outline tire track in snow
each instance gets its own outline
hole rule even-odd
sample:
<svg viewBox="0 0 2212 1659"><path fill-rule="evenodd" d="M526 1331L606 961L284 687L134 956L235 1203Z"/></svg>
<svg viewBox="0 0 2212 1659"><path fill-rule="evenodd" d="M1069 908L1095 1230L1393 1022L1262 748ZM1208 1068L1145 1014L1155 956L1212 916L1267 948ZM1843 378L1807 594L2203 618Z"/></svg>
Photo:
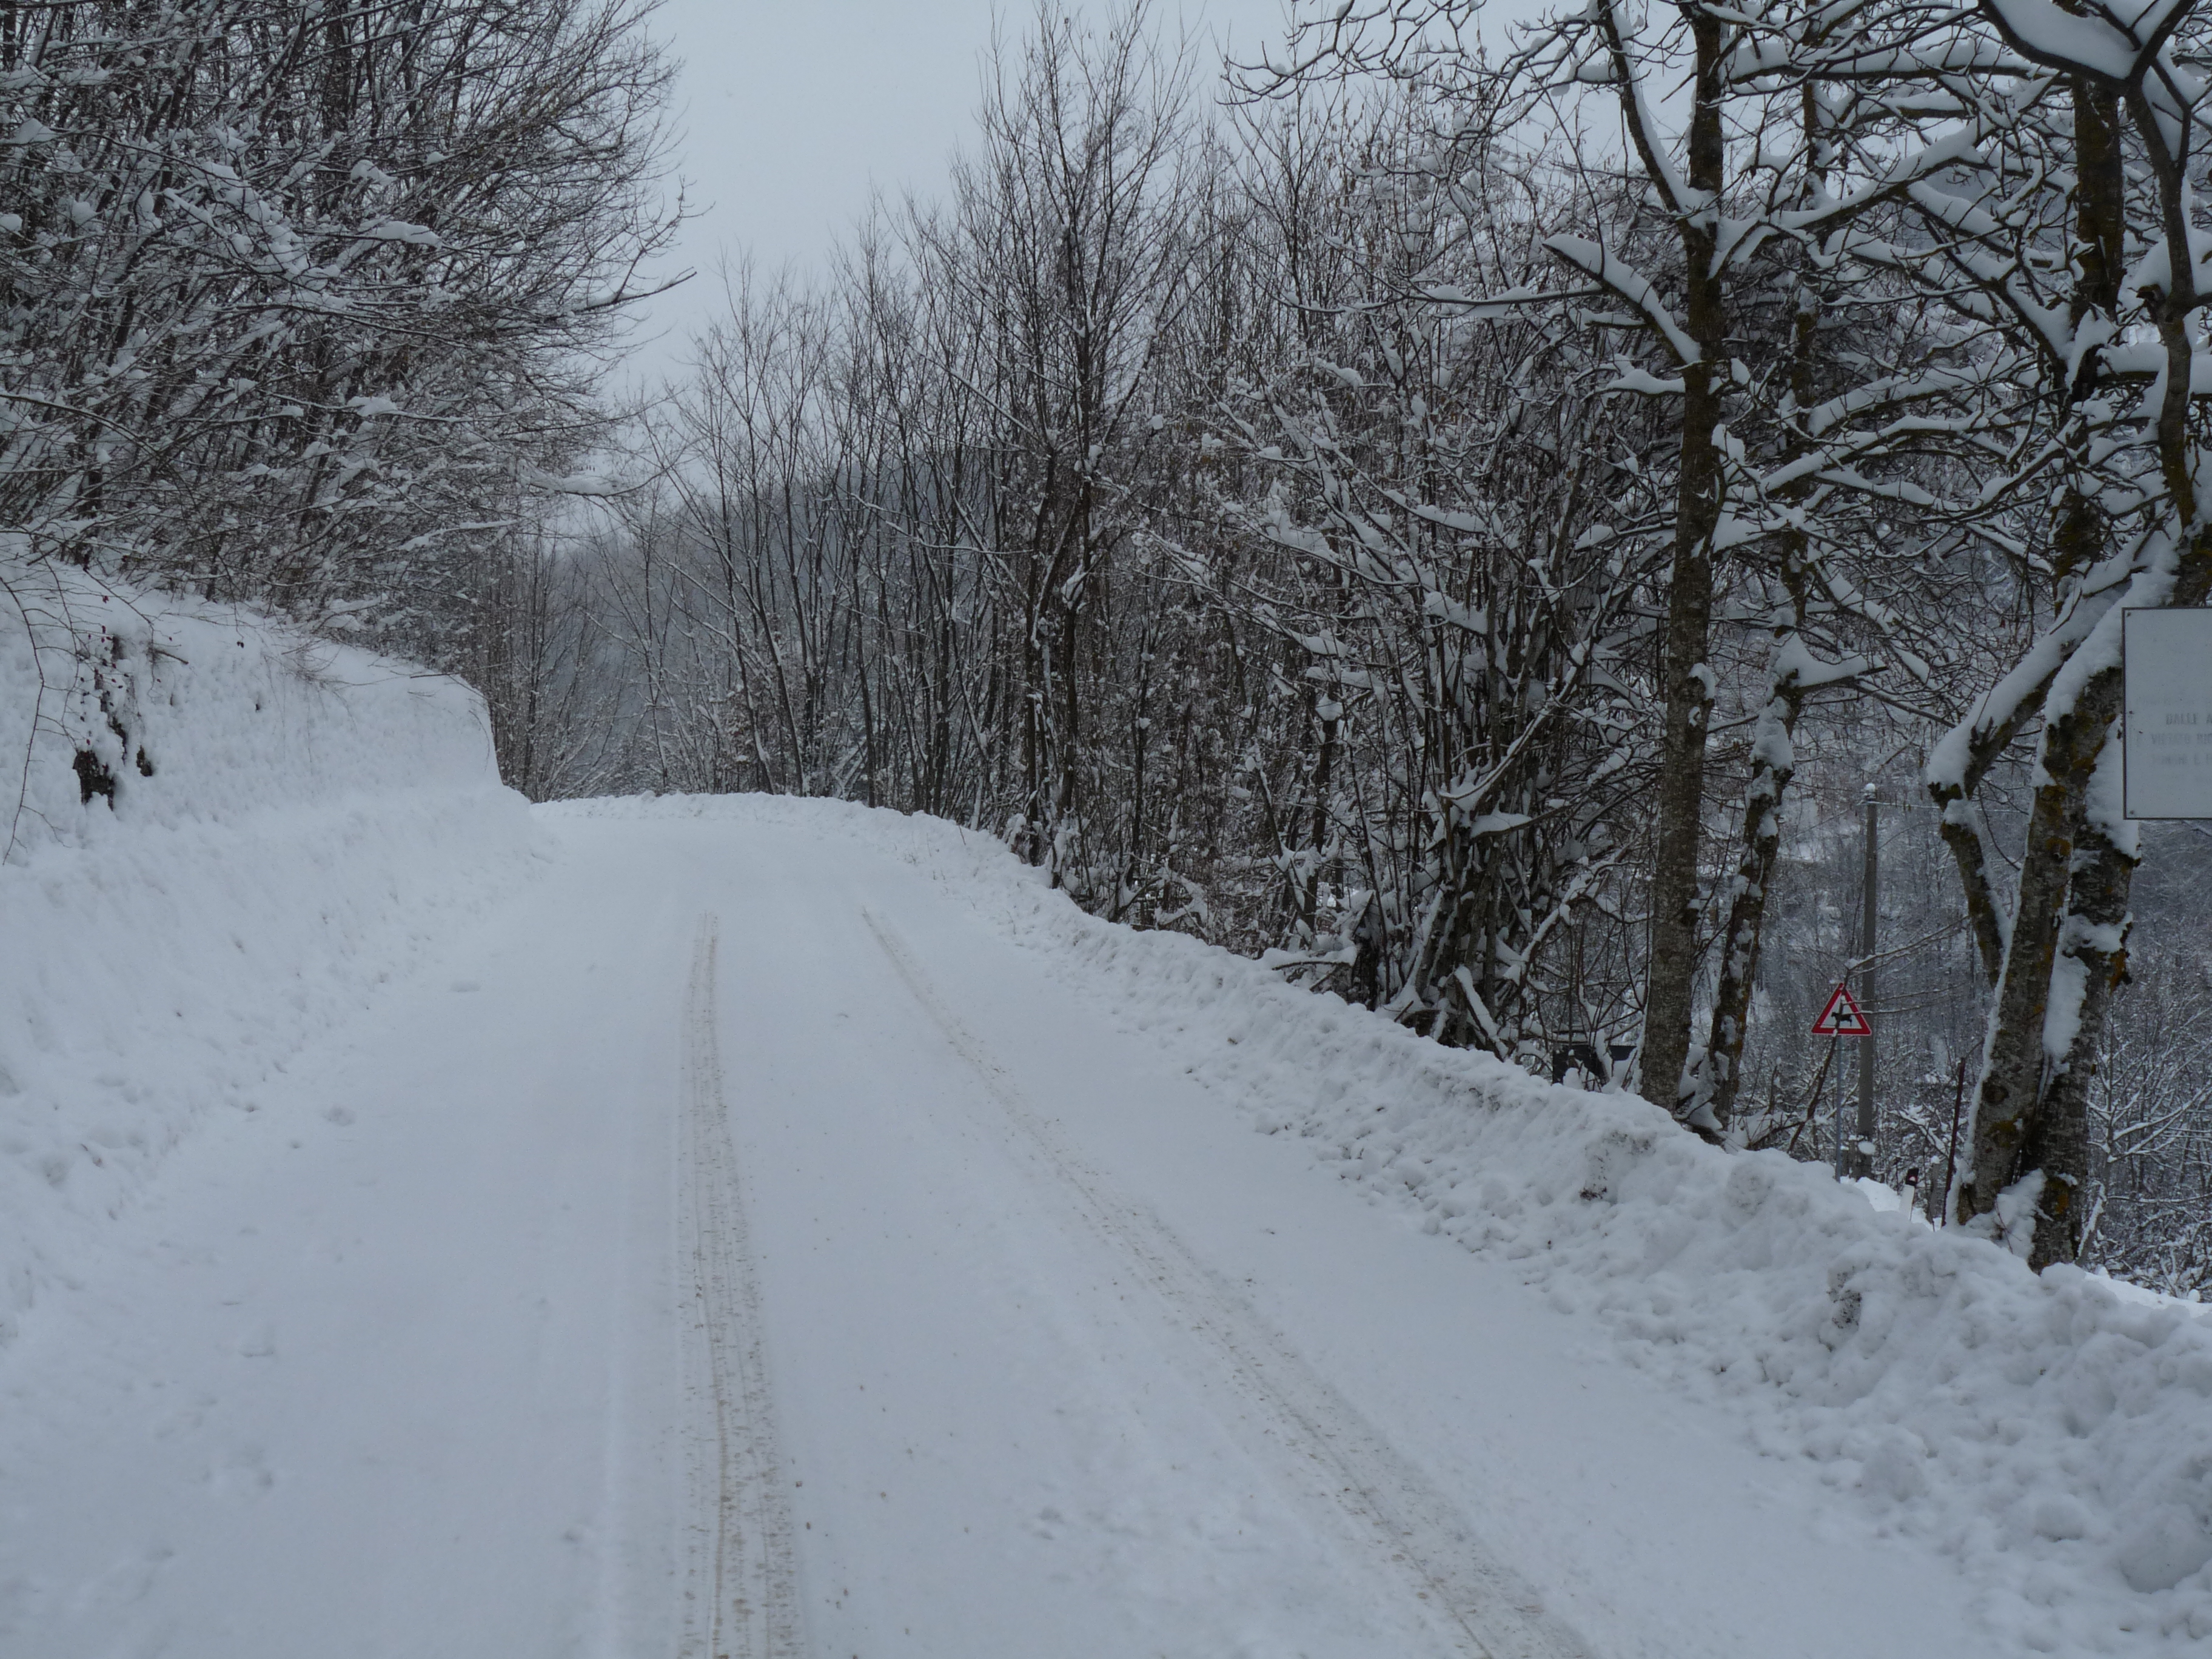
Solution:
<svg viewBox="0 0 2212 1659"><path fill-rule="evenodd" d="M1314 1504L1363 1544L1368 1560L1412 1593L1438 1633L1473 1659L1592 1659L1580 1635L1548 1613L1533 1588L1483 1550L1454 1504L1419 1468L1396 1451L1344 1396L1302 1359L1164 1224L1120 1196L1029 1103L1004 1067L948 1007L910 949L889 925L864 907L860 914L901 979L950 1045L975 1072L1018 1133L1012 1148L1034 1177L1059 1189L1069 1209L1156 1293L1176 1327L1195 1338L1217 1376L1207 1380L1232 1392L1247 1412L1224 1413L1224 1420Z"/></svg>
<svg viewBox="0 0 2212 1659"><path fill-rule="evenodd" d="M724 1091L717 1028L718 919L702 917L696 942L684 1020L682 1080L684 1175L680 1185L683 1224L697 1298L691 1374L703 1378L711 1396L711 1426L692 1460L699 1508L689 1571L683 1659L800 1659L805 1651L793 1537L764 1353L759 1293Z"/></svg>

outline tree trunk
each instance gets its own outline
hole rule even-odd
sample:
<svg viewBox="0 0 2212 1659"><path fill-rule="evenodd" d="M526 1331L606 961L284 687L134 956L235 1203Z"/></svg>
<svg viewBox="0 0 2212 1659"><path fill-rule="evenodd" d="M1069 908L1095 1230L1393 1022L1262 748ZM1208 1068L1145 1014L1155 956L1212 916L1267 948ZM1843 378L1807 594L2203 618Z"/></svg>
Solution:
<svg viewBox="0 0 2212 1659"><path fill-rule="evenodd" d="M2044 779L2034 793L2010 937L1996 992L1983 1073L1975 1103L1969 1178L1958 1188L1957 1216L1962 1223L1994 1212L2000 1193L2029 1171L2023 1161L2045 1075L2044 1032L2081 799L2117 708L2119 678L2116 669L2093 676L2070 708L2047 726L2039 757Z"/></svg>
<svg viewBox="0 0 2212 1659"><path fill-rule="evenodd" d="M1794 662L1774 673L1769 702L1756 728L1746 803L1742 844L1726 927L1709 1042L1707 1073L1711 1082L1709 1122L1693 1121L1692 1127L1711 1136L1726 1127L1740 1087L1740 1067L1761 945L1766 896L1778 851L1782 805L1795 770L1791 739L1805 697ZM1797 638L1794 629L1777 639L1778 656L1785 641Z"/></svg>
<svg viewBox="0 0 2212 1659"><path fill-rule="evenodd" d="M2134 855L2113 834L2112 793L2110 739L2124 709L2121 658L2101 623L2084 647L2104 655L2072 689L2058 676L2060 708L2047 707L2029 835L1974 1115L1971 1179L1960 1187L1956 1214L1962 1222L1995 1212L2001 1192L2039 1170L2044 1177L2027 1258L2033 1267L2072 1259L2079 1240L2078 1200L2087 1159L2087 1090L2114 978L2124 970L2126 905ZM2201 604L2212 583L2212 541L2199 521L2194 469L2199 450L2188 428L2194 347L2187 323L2200 302L2191 264L2177 266L2155 317L2168 363L2155 435L2172 532L2179 541L2171 583L2155 601L2178 606ZM2085 250L2075 315L2114 299L2118 228L2124 223L2116 101L2077 82L2075 99L2077 143L2084 162L2075 192L2077 237ZM2188 246L2187 189L2183 160L2166 152L2156 115L2139 91L2130 93L2135 125L2144 137L2169 245ZM2062 561L2082 563L2083 508L2073 499L2059 538ZM2049 1053L2051 1039L2063 1039L2063 1052ZM2055 996L2060 1018L2050 1024Z"/></svg>
<svg viewBox="0 0 2212 1659"><path fill-rule="evenodd" d="M1802 641L1806 613L1809 536L1794 528L1782 537L1781 576L1791 607L1789 624L1775 630L1769 696L1755 730L1737 867L1722 942L1722 957L1706 1050L1710 1100L1687 1121L1702 1135L1717 1140L1728 1126L1741 1085L1741 1063L1761 948L1766 899L1779 847L1782 810L1794 772L1793 738L1807 693L1790 644ZM1810 410L1818 399L1817 349L1821 299L1813 270L1801 267L1797 302L1792 315L1790 393L1795 410ZM1801 101L1808 161L1807 198L1825 195L1829 149L1819 85L1807 85ZM1795 459L1809 447L1800 421L1792 421L1784 453ZM1800 502L1809 491L1809 483L1792 487L1788 499Z"/></svg>
<svg viewBox="0 0 2212 1659"><path fill-rule="evenodd" d="M2087 1097L2112 993L2126 975L2129 893L2138 859L2087 811L2075 819L2074 868L2053 994L2078 998L2076 1023L2029 1135L2023 1160L2045 1173L2030 1259L2034 1265L2074 1261L2080 1252L2090 1144ZM2094 790L2089 799L2118 794L2116 775ZM2116 774L2117 750L2108 743L2104 766Z"/></svg>
<svg viewBox="0 0 2212 1659"><path fill-rule="evenodd" d="M1677 1107L1689 1044L1700 906L1698 883L1707 727L1713 699L1713 676L1706 659L1713 592L1712 543L1722 505L1722 465L1717 434L1727 380L1725 296L1714 269L1714 238L1707 216L1686 213L1681 222L1688 332L1700 351L1698 360L1681 366L1684 390L1674 558L1662 646L1664 720L1656 824L1648 978L1639 1074L1644 1096L1671 1113ZM1721 123L1723 39L1720 19L1702 9L1692 17L1697 68L1687 155L1690 187L1717 198L1723 182L1724 153Z"/></svg>

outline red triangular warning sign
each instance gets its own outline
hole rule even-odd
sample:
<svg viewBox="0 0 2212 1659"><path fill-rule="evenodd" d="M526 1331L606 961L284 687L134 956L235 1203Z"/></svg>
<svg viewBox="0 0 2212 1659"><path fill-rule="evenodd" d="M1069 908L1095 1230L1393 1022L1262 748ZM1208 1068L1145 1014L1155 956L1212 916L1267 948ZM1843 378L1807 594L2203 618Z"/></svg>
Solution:
<svg viewBox="0 0 2212 1659"><path fill-rule="evenodd" d="M1814 1036L1834 1037L1871 1036L1871 1026L1845 984L1839 982L1811 1029Z"/></svg>

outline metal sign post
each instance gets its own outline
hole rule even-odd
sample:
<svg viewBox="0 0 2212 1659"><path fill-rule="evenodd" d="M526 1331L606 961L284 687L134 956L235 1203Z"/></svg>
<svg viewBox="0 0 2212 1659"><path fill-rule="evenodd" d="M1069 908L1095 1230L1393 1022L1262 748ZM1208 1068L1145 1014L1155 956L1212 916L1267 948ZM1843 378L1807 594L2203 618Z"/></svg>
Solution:
<svg viewBox="0 0 2212 1659"><path fill-rule="evenodd" d="M2130 609L2122 616L2124 694L2124 813L2130 819L2212 818L2212 608Z"/></svg>
<svg viewBox="0 0 2212 1659"><path fill-rule="evenodd" d="M1860 956L1859 991L1868 1004L1875 1001L1874 957L1876 951L1879 881L1877 800L1875 785L1868 784L1864 792L1864 890ZM1875 1046L1871 1025L1860 1015L1867 1029L1858 1041L1858 1131L1855 1158L1850 1163L1854 1173L1863 1177L1873 1176L1876 1130Z"/></svg>
<svg viewBox="0 0 2212 1659"><path fill-rule="evenodd" d="M1838 982L1811 1028L1813 1036L1833 1038L1855 1037L1862 1041L1862 1056L1871 1051L1872 1027L1845 982ZM1836 1148L1834 1168L1838 1180L1847 1179L1869 1161L1854 1148L1845 1132L1843 1085L1840 1068L1837 1068ZM1863 1123L1870 1104L1869 1073L1863 1058L1861 1117ZM1863 1142L1871 1138L1863 1128L1859 1139Z"/></svg>

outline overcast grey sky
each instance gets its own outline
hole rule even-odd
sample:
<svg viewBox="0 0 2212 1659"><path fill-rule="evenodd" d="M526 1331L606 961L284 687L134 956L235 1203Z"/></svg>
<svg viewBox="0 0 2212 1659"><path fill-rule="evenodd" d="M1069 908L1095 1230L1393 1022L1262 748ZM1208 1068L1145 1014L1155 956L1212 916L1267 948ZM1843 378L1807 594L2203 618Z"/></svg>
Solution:
<svg viewBox="0 0 2212 1659"><path fill-rule="evenodd" d="M647 374L668 373L684 356L684 335L709 315L720 294L714 270L718 254L749 250L761 266L813 266L866 209L872 189L935 194L945 185L947 157L970 134L979 96L978 64L993 32L993 0L665 0L651 30L685 61L677 97L680 168L702 214L689 228L671 265L700 272L684 289L653 302L641 335L662 334L658 344L641 343L635 368ZM1192 0L1180 10L1169 3L1158 13L1170 31L1179 16L1249 55L1283 34L1283 0ZM1033 15L1027 0L1008 0L997 8L1008 39L1018 40ZM1073 8L1103 15L1103 4Z"/></svg>
<svg viewBox="0 0 2212 1659"><path fill-rule="evenodd" d="M631 371L650 380L678 371L687 352L686 338L720 303L718 258L749 252L762 269L817 267L842 234L866 212L872 191L934 196L945 187L950 155L971 135L980 94L979 69L997 20L1010 45L1033 25L1033 0L663 0L650 30L684 61L672 115L681 132L677 161L697 214L663 271L692 268L699 274L644 312ZM1286 0L1155 0L1155 16L1164 34L1186 27L1202 58L1218 63L1224 44L1248 63L1285 39ZM1554 8L1562 0L1487 0L1485 25L1497 29ZM1103 21L1114 0L1066 0L1072 10ZM1206 66L1200 81L1211 92L1217 76Z"/></svg>

